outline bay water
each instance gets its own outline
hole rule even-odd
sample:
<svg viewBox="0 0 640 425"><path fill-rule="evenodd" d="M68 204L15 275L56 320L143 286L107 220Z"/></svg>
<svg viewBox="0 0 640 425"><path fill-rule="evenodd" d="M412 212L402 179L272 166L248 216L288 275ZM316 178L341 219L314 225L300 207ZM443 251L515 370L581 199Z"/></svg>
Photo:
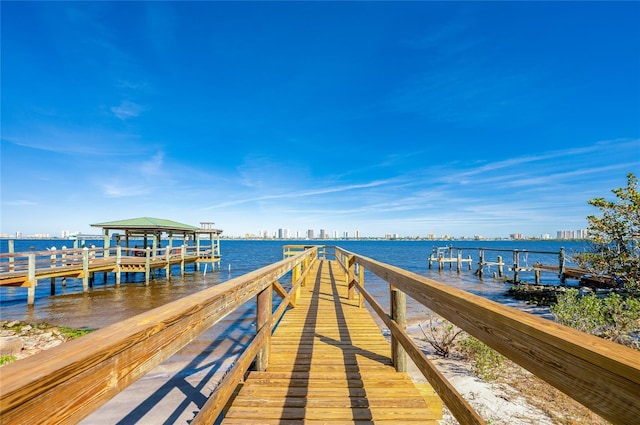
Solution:
<svg viewBox="0 0 640 425"><path fill-rule="evenodd" d="M479 248L485 249L485 261L495 261L499 254L505 263L504 272L507 277L513 277L507 268L514 263L511 251L519 250L520 266L530 266L537 262L547 265L558 265L558 251L564 247L568 258L573 253L586 250L586 241L535 240L519 241L507 240L485 241L383 240L326 240L322 241L258 240L223 240L221 242L221 255L220 270L202 266L197 273L191 264L183 276L175 266L170 279L165 279L163 270L154 276L149 286L144 286L144 273L123 275L123 283L116 287L114 274L96 273L94 284L87 293L82 293L82 280L68 278L64 286L59 278L56 282L56 295L51 297L49 281L41 280L36 290L35 306L27 307L27 288L0 287L0 308L3 318L36 322L45 322L74 327L95 329L226 281L280 260L285 245L335 245L354 253L360 254L509 306L549 318L548 308L531 306L506 295L509 285L492 277L498 266L485 267L484 278L480 279L473 273L477 267ZM446 264L444 270L439 270L436 263L429 269L429 256L434 249L450 247L461 248L463 259L471 255L473 265L463 264L461 273L456 273L456 265ZM53 248L73 247L73 241L56 239L26 239L14 241L14 252L25 252L31 249L42 251ZM388 284L370 272L365 272L365 282L368 289L387 307ZM428 312L427 308L408 300L408 320L419 320ZM542 284L560 284L556 273L541 273ZM519 280L533 282L533 272L519 273ZM0 253L8 252L8 242L4 238L0 243ZM86 240L85 245L103 246L103 240Z"/></svg>

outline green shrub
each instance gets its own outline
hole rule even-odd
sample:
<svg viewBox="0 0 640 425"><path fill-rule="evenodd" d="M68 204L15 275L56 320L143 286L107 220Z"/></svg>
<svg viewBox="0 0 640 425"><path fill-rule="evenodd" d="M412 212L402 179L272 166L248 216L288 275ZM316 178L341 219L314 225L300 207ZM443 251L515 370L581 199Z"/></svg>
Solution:
<svg viewBox="0 0 640 425"><path fill-rule="evenodd" d="M503 355L492 349L473 336L469 336L461 340L458 346L460 351L467 359L472 361L472 370L475 375L485 380L494 380L500 377L501 371L506 359Z"/></svg>
<svg viewBox="0 0 640 425"><path fill-rule="evenodd" d="M551 311L558 322L569 327L629 346L638 349L640 348L640 341L638 337L640 330L640 300L631 296L624 297L617 293L613 292L604 297L600 297L595 294L581 295L577 289L570 289L558 297L558 303L551 307Z"/></svg>
<svg viewBox="0 0 640 425"><path fill-rule="evenodd" d="M16 357L15 356L7 355L2 355L4 356L0 356L0 366L14 362L16 359Z"/></svg>
<svg viewBox="0 0 640 425"><path fill-rule="evenodd" d="M70 340L73 339L77 338L91 332L91 330L81 329L74 329L67 327L61 326L63 327L58 327L58 330Z"/></svg>

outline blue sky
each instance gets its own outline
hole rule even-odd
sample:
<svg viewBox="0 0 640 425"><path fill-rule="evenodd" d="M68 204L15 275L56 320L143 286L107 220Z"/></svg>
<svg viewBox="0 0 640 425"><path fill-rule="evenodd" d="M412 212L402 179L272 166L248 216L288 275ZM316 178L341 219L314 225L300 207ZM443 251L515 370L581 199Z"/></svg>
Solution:
<svg viewBox="0 0 640 425"><path fill-rule="evenodd" d="M322 229L376 236L393 233L401 235L507 236L511 233L536 235L586 227L586 215L598 212L586 200L599 196L612 197L611 189L626 186L626 173L640 171L640 2L152 2L1 2L1 233L59 233L63 230L97 233L90 223L148 216L194 224L211 220L229 236L288 228L291 232Z"/></svg>

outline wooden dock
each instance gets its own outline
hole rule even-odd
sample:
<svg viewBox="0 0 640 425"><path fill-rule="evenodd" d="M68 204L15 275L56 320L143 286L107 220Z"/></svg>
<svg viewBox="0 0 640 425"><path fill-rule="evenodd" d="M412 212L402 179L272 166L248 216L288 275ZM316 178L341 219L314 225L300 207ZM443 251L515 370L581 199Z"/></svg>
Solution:
<svg viewBox="0 0 640 425"><path fill-rule="evenodd" d="M35 301L35 289L39 280L50 279L51 295L55 295L55 280L67 278L75 278L82 279L83 291L87 292L92 283L96 273L104 273L106 278L107 273L114 273L116 286L120 284L122 273L144 273L146 286L157 270L164 269L165 277L169 278L172 266L179 266L181 275L185 272L185 265L194 264L195 270L199 269L199 263L211 263L213 268L220 263L219 249L211 249L211 246L197 247L184 245L180 247L168 247L155 249L147 248L124 248L119 246L114 248L80 248L0 254L0 286L26 287L28 291L28 304L33 305Z"/></svg>
<svg viewBox="0 0 640 425"><path fill-rule="evenodd" d="M349 300L347 283L338 279L345 274L336 261L323 260L316 263L309 273L314 277L303 287L295 308L286 313L273 334L267 370L263 372L254 371L249 374L225 415L224 424L283 424L316 421L327 424L350 423L412 423L437 424L436 420L442 418L442 402L432 390L426 389L432 396L425 398L407 375L394 369L391 359L391 348L367 309L361 308L359 299Z"/></svg>

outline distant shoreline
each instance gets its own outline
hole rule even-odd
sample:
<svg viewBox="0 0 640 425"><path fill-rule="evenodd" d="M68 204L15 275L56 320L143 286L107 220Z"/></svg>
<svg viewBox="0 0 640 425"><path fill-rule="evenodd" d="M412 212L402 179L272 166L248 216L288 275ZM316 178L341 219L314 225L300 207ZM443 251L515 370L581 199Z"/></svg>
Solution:
<svg viewBox="0 0 640 425"><path fill-rule="evenodd" d="M550 238L546 239L538 238L523 238L519 239L503 238L483 238L479 239L469 238L459 238L443 239L439 238L435 239L428 238L406 237L391 238L379 237L343 238L311 239L304 239L290 238L286 239L278 238L269 238L222 237L221 235L220 240L231 241L274 241L291 242L308 243L312 242L325 243L335 241L413 241L452 242L484 242L489 241L536 242L560 242L564 241L571 242L582 242L589 241L589 239L579 238L568 239ZM28 240L58 240L62 241L87 240L104 240L103 236L97 235L82 235L77 238L49 237L23 237L19 238L3 236L0 236L0 240L19 240L23 241ZM131 237L131 239L142 239L142 237ZM170 238L162 238L162 240L167 240Z"/></svg>

